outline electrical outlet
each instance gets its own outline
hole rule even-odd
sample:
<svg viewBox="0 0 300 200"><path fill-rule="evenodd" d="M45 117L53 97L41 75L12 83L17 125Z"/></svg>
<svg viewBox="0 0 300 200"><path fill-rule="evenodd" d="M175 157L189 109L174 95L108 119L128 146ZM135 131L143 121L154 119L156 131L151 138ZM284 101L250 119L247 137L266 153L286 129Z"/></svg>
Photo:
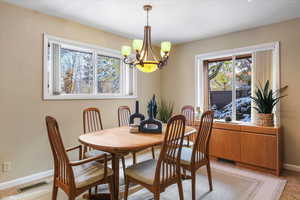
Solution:
<svg viewBox="0 0 300 200"><path fill-rule="evenodd" d="M9 161L5 161L7 162L3 162L2 166L2 170L4 173L7 172L11 171L12 166L11 168L12 163Z"/></svg>

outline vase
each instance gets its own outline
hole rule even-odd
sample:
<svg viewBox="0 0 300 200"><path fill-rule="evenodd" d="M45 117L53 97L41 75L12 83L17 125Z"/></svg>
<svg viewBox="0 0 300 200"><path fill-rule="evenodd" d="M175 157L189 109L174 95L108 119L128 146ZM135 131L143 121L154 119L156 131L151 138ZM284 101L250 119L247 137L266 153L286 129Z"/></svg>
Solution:
<svg viewBox="0 0 300 200"><path fill-rule="evenodd" d="M259 126L272 127L274 126L274 115L273 113L271 114L258 113L257 112L256 117L254 121L254 124Z"/></svg>
<svg viewBox="0 0 300 200"><path fill-rule="evenodd" d="M140 122L145 119L144 115L140 113L139 112L139 101L136 101L135 108L135 113L131 115L130 115L129 119L129 123L131 124L135 124L135 121L138 121L136 125L140 125Z"/></svg>

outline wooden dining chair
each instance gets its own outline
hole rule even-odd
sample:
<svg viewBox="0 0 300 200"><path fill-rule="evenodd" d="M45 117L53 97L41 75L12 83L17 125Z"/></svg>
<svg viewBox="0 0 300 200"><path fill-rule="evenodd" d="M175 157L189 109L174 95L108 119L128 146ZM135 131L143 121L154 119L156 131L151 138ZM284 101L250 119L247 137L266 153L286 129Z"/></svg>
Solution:
<svg viewBox="0 0 300 200"><path fill-rule="evenodd" d="M132 183L136 183L146 188L154 194L154 200L160 200L160 193L165 191L166 188L171 185L177 183L179 192L180 200L183 200L183 191L180 172L180 160L182 144L185 130L185 117L182 115L178 115L171 118L168 122L164 138L164 142L158 160L153 159L145 161L129 167L126 170L126 179L124 199L127 200L128 196L129 184Z"/></svg>
<svg viewBox="0 0 300 200"><path fill-rule="evenodd" d="M127 106L120 106L118 109L118 123L119 127L124 126L128 126L129 124L129 120L131 113L130 108Z"/></svg>
<svg viewBox="0 0 300 200"><path fill-rule="evenodd" d="M187 170L191 172L191 176L187 176L184 173L184 177L192 179L192 200L196 200L196 172L200 167L205 166L207 167L207 172L210 192L213 189L212 184L211 170L210 166L209 151L209 145L212 127L214 115L213 111L207 111L203 113L201 118L199 127L194 144L192 149L188 147L184 147L182 148L180 164L184 172Z"/></svg>
<svg viewBox="0 0 300 200"><path fill-rule="evenodd" d="M83 114L83 121L84 133L87 133L99 131L103 130L103 128L100 111L98 108L90 107L92 108L88 108L84 109ZM110 161L112 159L111 155L109 153L102 151L93 149L89 147L85 146L84 147L84 152L83 150L84 156L85 157L102 156L106 155L106 156ZM125 170L126 166L125 163L125 159L123 155L121 158L124 176L125 178ZM97 186L96 189L97 191Z"/></svg>
<svg viewBox="0 0 300 200"><path fill-rule="evenodd" d="M194 125L195 111L193 106L189 105L184 105L186 106L183 106L181 110L181 114L185 116L186 118L186 125L188 126L192 126ZM188 146L192 145L192 141L194 137L194 135L190 135L186 137L186 140L184 140L183 145L184 146Z"/></svg>
<svg viewBox="0 0 300 200"><path fill-rule="evenodd" d="M83 123L84 133L96 132L97 131L103 130L103 128L100 111L98 108L96 108L90 107L92 108L87 108L83 110ZM106 152L102 151L93 149L87 146L84 146L84 148L83 153L84 157L89 157L97 155L106 155L104 154L110 155Z"/></svg>
<svg viewBox="0 0 300 200"><path fill-rule="evenodd" d="M97 156L85 159L77 161L70 161L66 152L77 149L79 150L79 159L81 159L82 146L79 146L65 150L57 122L53 117L47 116L46 119L46 124L51 148L54 160L54 176L52 196L52 200L56 200L57 198L58 188L61 188L68 196L70 200L75 200L75 198L87 190L100 184L109 184L110 191L112 191L113 171L107 167L107 159L105 154L103 157L103 164L96 161L101 157Z"/></svg>
<svg viewBox="0 0 300 200"><path fill-rule="evenodd" d="M129 126L129 118L131 114L130 108L127 106L120 106L118 109L118 121L119 127L122 126ZM132 152L133 160L133 164L136 164L136 152L137 154L140 150L141 151L145 149L140 149L134 152ZM154 147L151 147L152 152L152 156L154 160L155 158L155 151Z"/></svg>

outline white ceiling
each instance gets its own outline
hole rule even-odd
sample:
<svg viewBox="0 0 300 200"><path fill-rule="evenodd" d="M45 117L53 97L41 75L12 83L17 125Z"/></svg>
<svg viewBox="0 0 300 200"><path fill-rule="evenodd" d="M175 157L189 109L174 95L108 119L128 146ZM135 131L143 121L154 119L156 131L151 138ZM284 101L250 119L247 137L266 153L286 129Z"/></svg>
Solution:
<svg viewBox="0 0 300 200"><path fill-rule="evenodd" d="M149 3L153 5L153 11L150 12L150 24L152 27L152 39L156 42L163 40L170 40L176 43L186 42L194 40L252 28L300 17L300 0L4 0L6 1L24 7L33 9L47 14L72 20L120 35L131 38L143 38L143 27L145 23L145 13L142 9L143 5Z"/></svg>

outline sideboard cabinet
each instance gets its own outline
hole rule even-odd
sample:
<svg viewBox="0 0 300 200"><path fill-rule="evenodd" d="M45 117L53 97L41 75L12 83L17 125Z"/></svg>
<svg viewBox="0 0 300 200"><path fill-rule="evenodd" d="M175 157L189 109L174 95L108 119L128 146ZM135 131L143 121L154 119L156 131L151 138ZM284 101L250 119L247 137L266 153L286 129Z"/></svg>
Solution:
<svg viewBox="0 0 300 200"><path fill-rule="evenodd" d="M282 167L282 133L281 128L269 127L261 127L246 123L236 123L214 122L212 132L210 144L210 156L214 158L219 158L234 161L236 165L265 172L271 173L278 176L280 175L280 171ZM196 121L195 126L199 125L199 121Z"/></svg>

